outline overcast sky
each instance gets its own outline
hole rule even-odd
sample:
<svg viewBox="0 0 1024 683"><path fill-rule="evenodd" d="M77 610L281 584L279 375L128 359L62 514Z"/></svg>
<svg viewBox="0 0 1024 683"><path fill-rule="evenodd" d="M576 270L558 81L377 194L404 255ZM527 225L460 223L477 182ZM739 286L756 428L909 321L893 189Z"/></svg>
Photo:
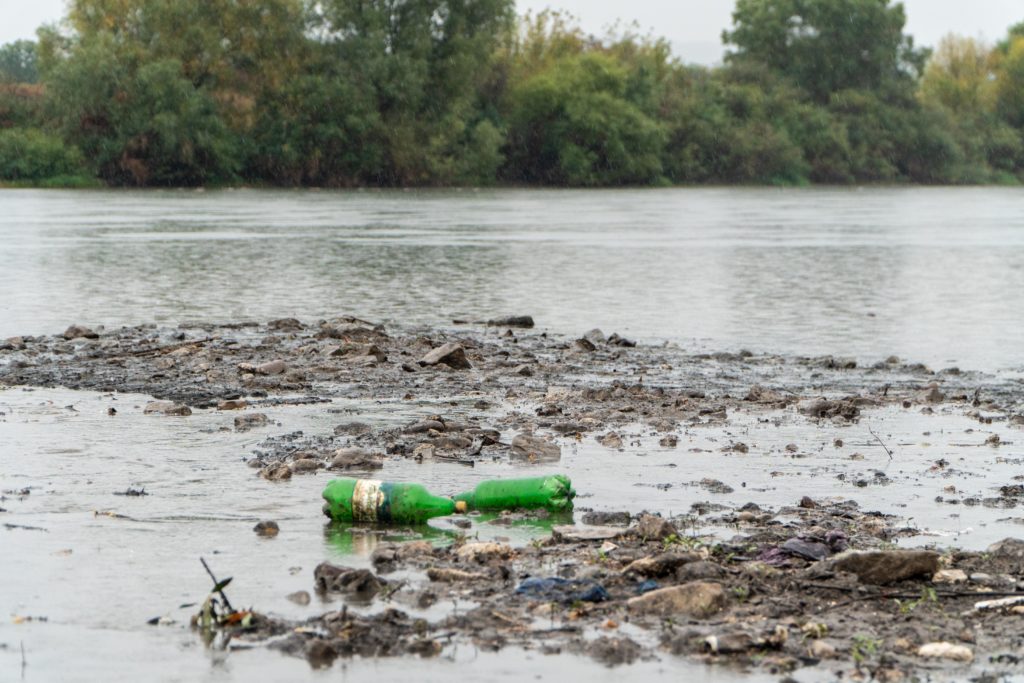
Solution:
<svg viewBox="0 0 1024 683"><path fill-rule="evenodd" d="M734 0L629 0L516 0L519 11L540 10L550 6L567 10L578 17L586 30L600 33L603 28L619 19L629 22L636 21L643 28L672 41L676 54L686 61L709 64L720 60L722 49L720 42L721 31L730 25ZM905 0L908 17L908 30L919 44L934 45L940 37L950 31L994 41L1002 37L1010 25L1024 20L1024 2L1020 0ZM64 12L65 0L0 0L0 43L34 36L35 27L59 19Z"/></svg>

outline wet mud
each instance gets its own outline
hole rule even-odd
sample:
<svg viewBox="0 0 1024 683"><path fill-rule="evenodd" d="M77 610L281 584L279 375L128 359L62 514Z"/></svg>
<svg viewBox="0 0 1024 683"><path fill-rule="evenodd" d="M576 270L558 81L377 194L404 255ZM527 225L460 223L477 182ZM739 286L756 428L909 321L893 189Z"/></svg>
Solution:
<svg viewBox="0 0 1024 683"><path fill-rule="evenodd" d="M461 642L489 651L513 647L549 654L576 653L613 667L659 658L681 658L785 679L803 675L889 681L935 678L997 680L1023 674L1019 628L1024 622L1024 542L1008 540L974 552L932 542L922 522L860 506L856 491L882 489L896 499L909 478L862 462L869 447L874 461L897 458L900 444L872 430L864 443L844 443L865 415L890 409L919 415L954 414L967 422L963 447L990 451L1009 473L1022 462L1013 438L1024 426L1024 384L1015 376L933 368L892 357L867 366L835 357L802 358L748 353L695 354L673 345L647 346L596 330L576 340L533 330L532 321L520 315L509 320L458 324L444 330L385 327L348 317L308 324L294 319L217 325L143 326L98 331L75 325L58 335L0 341L0 387L52 387L151 395L144 411L154 420L186 419L197 411L220 412L231 419L221 428L257 432L262 438L242 462L272 487L297 476L378 476L381 467L430 462L456 469L497 462L554 467L574 444L589 443L633 459L650 444L683 457L705 454L727 459L765 450L791 461L810 459L829 448L851 465L839 473L822 466L809 476L833 478L844 495L807 494L773 507L721 471L690 474L684 485L707 496L685 511L650 515L645 508L611 509L582 490L575 517L521 512L448 518L393 540L394 530L324 526L340 545L371 542L369 567L324 562L310 575L308 589L338 608L302 621L255 613L244 623L195 627L222 647L262 646L307 659L316 668L350 657L437 657ZM961 463L938 454L923 473L945 486L935 505L987 509L1007 519L1024 499L1020 476L1008 476L1001 486L970 487ZM371 425L341 406L347 400L423 404L416 418L399 425ZM299 431L260 412L284 405L306 405L338 418L329 432ZM766 443L756 428L798 424L814 443ZM652 490L681 484L652 479L638 484ZM694 447L694 435L715 434ZM530 528L525 542L514 530Z"/></svg>

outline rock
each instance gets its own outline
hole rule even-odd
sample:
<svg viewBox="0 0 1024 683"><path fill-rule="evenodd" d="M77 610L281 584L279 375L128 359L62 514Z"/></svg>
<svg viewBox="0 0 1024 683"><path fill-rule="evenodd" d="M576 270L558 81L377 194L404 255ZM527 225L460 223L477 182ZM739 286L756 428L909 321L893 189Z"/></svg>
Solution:
<svg viewBox="0 0 1024 683"><path fill-rule="evenodd" d="M685 564L679 567L676 573L676 580L680 582L685 582L705 580L714 580L724 578L726 571L721 566L713 562L705 560L699 560L694 562Z"/></svg>
<svg viewBox="0 0 1024 683"><path fill-rule="evenodd" d="M656 540L660 541L674 535L678 535L678 531L669 521L657 516L647 514L640 517L635 526L631 528L631 532L642 539L647 540Z"/></svg>
<svg viewBox="0 0 1024 683"><path fill-rule="evenodd" d="M321 463L315 459L309 458L301 458L293 461L289 466L293 474L308 474L318 471L321 467Z"/></svg>
<svg viewBox="0 0 1024 683"><path fill-rule="evenodd" d="M623 574L636 574L641 576L659 578L673 573L686 564L702 561L703 556L697 553L684 553L670 552L637 559L621 570Z"/></svg>
<svg viewBox="0 0 1024 683"><path fill-rule="evenodd" d="M419 421L410 425L402 430L404 434L418 434L427 433L431 431L443 432L447 429L444 423L435 419L428 419Z"/></svg>
<svg viewBox="0 0 1024 683"><path fill-rule="evenodd" d="M949 584L966 583L968 580L968 575L964 571L956 569L945 569L935 573L932 578L933 583L940 584Z"/></svg>
<svg viewBox="0 0 1024 683"><path fill-rule="evenodd" d="M939 388L938 384L932 382L920 397L923 402L932 403L941 403L946 399L945 395Z"/></svg>
<svg viewBox="0 0 1024 683"><path fill-rule="evenodd" d="M904 550L870 551L866 552L848 551L836 557L832 562L834 570L850 572L856 574L861 582L871 584L882 585L919 577L932 578L939 569L939 554L931 551Z"/></svg>
<svg viewBox="0 0 1024 683"><path fill-rule="evenodd" d="M275 331L289 332L302 330L303 326L302 323L298 320L294 318L283 318L270 321L268 324L268 329Z"/></svg>
<svg viewBox="0 0 1024 683"><path fill-rule="evenodd" d="M369 570L336 566L325 562L316 567L314 574L316 589L322 592L337 592L363 599L370 599L378 593L388 582L378 577Z"/></svg>
<svg viewBox="0 0 1024 683"><path fill-rule="evenodd" d="M149 415L174 416L188 416L192 414L191 409L187 406L170 401L154 401L148 403L144 410L144 414Z"/></svg>
<svg viewBox="0 0 1024 683"><path fill-rule="evenodd" d="M471 369L472 367L466 356L464 348L460 344L452 343L448 343L431 351L418 361L420 366L435 366L439 364L443 364L455 369Z"/></svg>
<svg viewBox="0 0 1024 683"><path fill-rule="evenodd" d="M842 417L852 421L860 415L860 409L855 401L846 399L840 400L817 399L800 403L797 409L800 413L813 418L825 418Z"/></svg>
<svg viewBox="0 0 1024 683"><path fill-rule="evenodd" d="M511 449L511 457L533 461L550 461L561 460L561 450L558 445L543 438L527 434L519 434L512 440Z"/></svg>
<svg viewBox="0 0 1024 683"><path fill-rule="evenodd" d="M974 657L973 651L969 648L965 646L946 642L933 642L921 646L917 651L918 656L924 658L945 659L958 662L969 663L973 661Z"/></svg>
<svg viewBox="0 0 1024 683"><path fill-rule="evenodd" d="M292 470L286 463L276 463L262 468L259 473L261 477L269 481L278 481L287 480L292 477Z"/></svg>
<svg viewBox="0 0 1024 683"><path fill-rule="evenodd" d="M701 487L711 493L716 494L726 494L733 493L734 489L730 486L718 480L709 478L704 478L700 483Z"/></svg>
<svg viewBox="0 0 1024 683"><path fill-rule="evenodd" d="M269 423L269 419L265 414L259 413L254 413L236 416L234 419L234 427L236 431L242 432L265 426Z"/></svg>
<svg viewBox="0 0 1024 683"><path fill-rule="evenodd" d="M76 325L72 325L67 328L63 334L64 339L71 340L81 338L92 339L96 339L100 336L91 329L87 327Z"/></svg>
<svg viewBox="0 0 1024 683"><path fill-rule="evenodd" d="M311 595L306 591L298 591L285 596L290 601L301 606L308 606L311 602Z"/></svg>
<svg viewBox="0 0 1024 683"><path fill-rule="evenodd" d="M629 526L632 517L628 511L613 512L599 511L591 511L584 514L581 521L586 525L597 526L613 526L617 525L624 526Z"/></svg>
<svg viewBox="0 0 1024 683"><path fill-rule="evenodd" d="M1007 538L988 547L987 552L995 558L1018 560L1024 560L1024 540L1013 538Z"/></svg>
<svg viewBox="0 0 1024 683"><path fill-rule="evenodd" d="M282 360L278 359L256 366L255 369L255 373L262 375L279 375L284 373L287 369L287 364Z"/></svg>
<svg viewBox="0 0 1024 683"><path fill-rule="evenodd" d="M342 357L357 361L367 359L372 359L379 363L384 363L387 359L387 355L375 344L346 343L340 346L331 347L327 354L331 357Z"/></svg>
<svg viewBox="0 0 1024 683"><path fill-rule="evenodd" d="M277 536L280 530L278 524L273 521L261 521L252 529L256 534L263 537L272 538Z"/></svg>
<svg viewBox="0 0 1024 683"><path fill-rule="evenodd" d="M457 583L487 579L487 574L474 572L469 572L455 569L445 568L431 568L427 570L427 577L431 582L444 583Z"/></svg>
<svg viewBox="0 0 1024 683"><path fill-rule="evenodd" d="M572 345L572 350L576 352L585 353L590 353L596 351L596 346L589 340L585 338L581 338L574 341Z"/></svg>
<svg viewBox="0 0 1024 683"><path fill-rule="evenodd" d="M611 526L586 526L580 527L572 525L561 525L552 527L552 538L557 542L583 542L616 539L626 531L621 527Z"/></svg>
<svg viewBox="0 0 1024 683"><path fill-rule="evenodd" d="M534 319L530 316L507 316L509 317L498 318L487 321L487 326L517 328L530 329L534 328L535 324Z"/></svg>
<svg viewBox="0 0 1024 683"><path fill-rule="evenodd" d="M513 556L513 551L511 547L505 544L490 542L480 542L478 543L467 543L463 545L456 550L456 554L459 559L464 562L474 563L480 563L488 561L492 559L507 559Z"/></svg>
<svg viewBox="0 0 1024 683"><path fill-rule="evenodd" d="M660 439L659 444L660 446L668 448L674 448L678 446L678 438L674 435L669 435Z"/></svg>
<svg viewBox="0 0 1024 683"><path fill-rule="evenodd" d="M599 329L596 328L583 335L583 338L588 340L594 345L607 343L607 339L604 333Z"/></svg>
<svg viewBox="0 0 1024 683"><path fill-rule="evenodd" d="M615 449L619 449L623 447L624 443L622 437L618 434L613 432L603 436L599 439L600 443L607 448Z"/></svg>
<svg viewBox="0 0 1024 683"><path fill-rule="evenodd" d="M622 347L625 348L633 348L637 346L637 342L622 337L616 333L614 333L608 338L607 342L609 345Z"/></svg>
<svg viewBox="0 0 1024 683"><path fill-rule="evenodd" d="M832 659L836 658L837 654L836 648L823 640L813 640L808 649L808 653L812 658L821 660Z"/></svg>
<svg viewBox="0 0 1024 683"><path fill-rule="evenodd" d="M744 400L750 402L765 404L782 404L788 402L788 397L780 393L755 383L749 390Z"/></svg>
<svg viewBox="0 0 1024 683"><path fill-rule="evenodd" d="M613 637L601 636L590 642L586 647L587 654L600 663L608 667L612 667L631 664L643 654L643 648L635 641L627 637Z"/></svg>
<svg viewBox="0 0 1024 683"><path fill-rule="evenodd" d="M513 370L513 374L524 377L532 377L534 373L533 369L528 365L523 364L517 367Z"/></svg>
<svg viewBox="0 0 1024 683"><path fill-rule="evenodd" d="M333 470L366 469L381 469L383 466L383 455L373 454L364 449L355 447L340 449L335 451L329 468Z"/></svg>
<svg viewBox="0 0 1024 683"><path fill-rule="evenodd" d="M723 610L728 605L728 599L722 586L718 583L695 582L656 590L627 600L627 609L634 614L664 617L678 616L687 616L697 618L707 618Z"/></svg>
<svg viewBox="0 0 1024 683"><path fill-rule="evenodd" d="M242 410L248 407L247 401L240 399L233 399L231 400L223 400L218 403L217 410L221 411Z"/></svg>

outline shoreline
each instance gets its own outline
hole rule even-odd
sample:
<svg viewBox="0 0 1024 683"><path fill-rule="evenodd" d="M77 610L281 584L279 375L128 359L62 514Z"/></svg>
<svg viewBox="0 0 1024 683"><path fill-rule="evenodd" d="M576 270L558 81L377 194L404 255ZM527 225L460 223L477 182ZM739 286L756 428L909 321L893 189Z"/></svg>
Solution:
<svg viewBox="0 0 1024 683"><path fill-rule="evenodd" d="M178 420L195 411L221 415L237 428L263 437L238 467L252 467L254 490L270 497L292 477L379 476L380 468L415 468L420 461L459 471L470 463L510 463L522 470L558 468L577 443L627 461L645 457L651 443L669 460L713 459L720 469L681 472L706 499L683 514L645 514L642 506L609 505L594 497L579 498L575 522L521 511L490 518L453 519L442 544L415 528L400 545L378 530L325 527L325 533L370 542L370 568L323 564L310 576L309 592L340 596L347 607L303 621L260 616L247 628L214 629L218 638L257 643L325 666L352 656L436 656L463 642L488 651L520 646L543 653L577 653L609 666L678 657L780 676L802 669L899 681L923 671L955 678L968 672L965 651L985 671L1016 672L1015 660L997 658L1013 650L1014 607L974 610L975 603L1024 592L1024 551L1012 541L984 551L898 549L900 541L931 546L922 529L899 516L858 506L855 497L909 478L917 465L907 459L895 470L837 483L837 496L811 495L783 499L728 475L748 458L783 470L834 451L856 465L870 446L871 461L886 462L881 448L905 451L882 431L879 445L851 443L875 413L915 415L915 419L997 425L1008 435L1024 426L1024 398L1017 383L989 373L934 371L891 357L866 368L837 357L800 358L746 353L690 354L673 347L651 347L595 331L581 338L558 337L511 325L469 325L454 331L389 328L346 317L310 324L288 318L262 323L165 327L145 325L102 332L72 325L64 334L0 342L0 387L62 386L79 390L150 395L147 420ZM334 401L424 403L417 419L383 429L340 415L332 432L299 433L259 416L267 407L306 404L314 412ZM1024 501L1024 489L1010 483L990 496L954 493L960 506L1005 511ZM456 600L475 605L430 622L415 616L417 609ZM794 427L820 444L769 442L779 428ZM983 441L984 432L969 440L996 459L1008 440ZM515 542L511 530L521 524L541 529L532 542ZM566 579L538 590L522 588L527 577ZM581 600L581 589L601 586L605 599ZM472 536L484 529L509 539L479 542ZM515 449L513 435L537 439L529 449ZM936 469L955 477L957 462ZM715 451L686 445L711 440Z"/></svg>

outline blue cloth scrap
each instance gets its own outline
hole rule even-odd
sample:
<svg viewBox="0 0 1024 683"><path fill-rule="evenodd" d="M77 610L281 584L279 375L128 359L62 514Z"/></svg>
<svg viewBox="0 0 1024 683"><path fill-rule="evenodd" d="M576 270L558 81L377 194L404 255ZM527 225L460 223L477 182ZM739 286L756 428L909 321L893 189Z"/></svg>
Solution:
<svg viewBox="0 0 1024 683"><path fill-rule="evenodd" d="M516 590L516 594L533 599L570 604L576 602L601 602L609 600L610 596L604 587L595 581L589 580L572 580L555 577L549 578L530 578L523 581Z"/></svg>

